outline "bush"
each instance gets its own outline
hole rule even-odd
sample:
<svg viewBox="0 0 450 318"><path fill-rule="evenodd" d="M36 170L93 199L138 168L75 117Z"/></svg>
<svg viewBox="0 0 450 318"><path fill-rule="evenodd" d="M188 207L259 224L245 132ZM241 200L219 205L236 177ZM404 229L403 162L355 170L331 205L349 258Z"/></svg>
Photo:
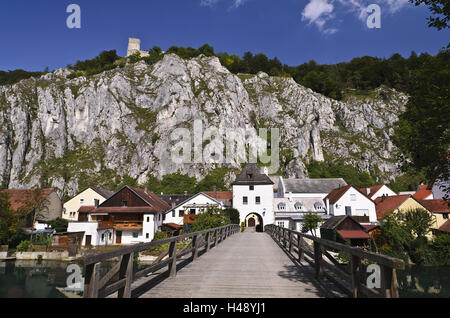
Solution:
<svg viewBox="0 0 450 318"><path fill-rule="evenodd" d="M68 220L60 218L58 218L49 222L48 223L49 226L57 232L55 233L63 233L67 232L68 224Z"/></svg>
<svg viewBox="0 0 450 318"><path fill-rule="evenodd" d="M16 247L17 251L21 252L25 252L28 251L31 245L30 241L23 241Z"/></svg>
<svg viewBox="0 0 450 318"><path fill-rule="evenodd" d="M227 215L230 220L231 224L236 224L236 225L240 224L240 214L238 210L233 208L228 208L224 210L225 214Z"/></svg>
<svg viewBox="0 0 450 318"><path fill-rule="evenodd" d="M245 226L245 222L242 222L241 225L241 232L244 232L246 227Z"/></svg>
<svg viewBox="0 0 450 318"><path fill-rule="evenodd" d="M207 211L197 216L195 223L190 227L190 232L197 232L205 230L210 229L221 227L230 224L230 220L223 210L216 208L208 208Z"/></svg>
<svg viewBox="0 0 450 318"><path fill-rule="evenodd" d="M448 234L444 234L436 237L435 238L432 244L432 248L436 253L437 258L439 262L442 266L446 266L450 265L450 235Z"/></svg>

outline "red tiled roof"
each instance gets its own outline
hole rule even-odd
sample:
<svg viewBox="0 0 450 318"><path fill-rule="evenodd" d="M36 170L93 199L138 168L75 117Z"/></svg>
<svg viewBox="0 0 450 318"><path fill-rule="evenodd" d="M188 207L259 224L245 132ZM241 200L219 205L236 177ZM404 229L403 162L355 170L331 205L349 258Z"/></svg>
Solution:
<svg viewBox="0 0 450 318"><path fill-rule="evenodd" d="M161 212L154 207L146 206L142 207L100 207L91 211L91 213L142 213L154 213Z"/></svg>
<svg viewBox="0 0 450 318"><path fill-rule="evenodd" d="M337 231L342 238L347 239L370 239L371 237L366 232L362 231L348 231L340 230L338 231Z"/></svg>
<svg viewBox="0 0 450 318"><path fill-rule="evenodd" d="M325 202L328 198L331 204L332 204L338 201L353 185L347 185L333 190L330 192L324 200Z"/></svg>
<svg viewBox="0 0 450 318"><path fill-rule="evenodd" d="M450 234L450 220L448 220L439 228L440 231L449 232Z"/></svg>
<svg viewBox="0 0 450 318"><path fill-rule="evenodd" d="M430 190L432 189L428 186L430 185L426 185L422 184L418 186L418 191L421 190Z"/></svg>
<svg viewBox="0 0 450 318"><path fill-rule="evenodd" d="M1 190L1 192L8 194L12 209L16 212L21 209L28 209L32 210L32 209L40 204L40 203L55 190L52 187L47 189L11 189ZM28 211L22 211L25 212L30 212Z"/></svg>
<svg viewBox="0 0 450 318"><path fill-rule="evenodd" d="M398 208L401 204L411 197L410 195L400 195L396 196L389 196L383 199L382 197L375 199L376 207L377 219L379 220L385 217L388 212L391 212Z"/></svg>
<svg viewBox="0 0 450 318"><path fill-rule="evenodd" d="M432 195L432 190L424 189L420 189L420 190L416 192L413 196L414 198L418 200L422 200L425 199L431 195Z"/></svg>
<svg viewBox="0 0 450 318"><path fill-rule="evenodd" d="M380 227L379 225L362 225L368 232Z"/></svg>
<svg viewBox="0 0 450 318"><path fill-rule="evenodd" d="M450 205L449 207L450 202L443 199L436 199L432 200L420 200L419 202L428 210L433 213L450 213Z"/></svg>
<svg viewBox="0 0 450 318"><path fill-rule="evenodd" d="M233 192L229 191L221 191L216 192L216 194L217 197L214 199L219 200L232 200L233 198ZM214 198L214 192L204 192L204 193L212 198Z"/></svg>
<svg viewBox="0 0 450 318"><path fill-rule="evenodd" d="M78 211L80 213L88 213L92 212L95 208L95 206L81 206Z"/></svg>

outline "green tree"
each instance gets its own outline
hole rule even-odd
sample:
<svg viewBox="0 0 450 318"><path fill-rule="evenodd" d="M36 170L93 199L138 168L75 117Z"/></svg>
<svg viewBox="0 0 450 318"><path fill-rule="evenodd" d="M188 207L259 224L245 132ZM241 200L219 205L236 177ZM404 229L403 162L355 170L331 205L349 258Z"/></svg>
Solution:
<svg viewBox="0 0 450 318"><path fill-rule="evenodd" d="M430 11L435 15L428 18L428 24L430 27L434 27L440 30L450 28L449 20L450 16L450 2L447 0L411 0L409 1L417 6L423 4L427 5Z"/></svg>
<svg viewBox="0 0 450 318"><path fill-rule="evenodd" d="M380 222L382 234L381 234L384 240L390 248L394 251L404 251L409 245L409 244L414 238L410 231L402 221L402 215L400 212L396 211L387 214Z"/></svg>
<svg viewBox="0 0 450 318"><path fill-rule="evenodd" d="M444 266L449 266L450 264L450 235L448 234L443 234L434 238L434 240L432 244L433 249L435 250L438 256L440 264Z"/></svg>
<svg viewBox="0 0 450 318"><path fill-rule="evenodd" d="M225 226L230 224L231 222L228 216L224 210L217 208L209 207L205 212L198 215L194 224L190 227L190 232L197 232L209 229L221 227Z"/></svg>
<svg viewBox="0 0 450 318"><path fill-rule="evenodd" d="M412 236L419 238L423 238L430 232L431 228L435 223L432 215L426 210L422 208L412 209L407 211L403 213L402 219L405 225L407 230L409 231Z"/></svg>
<svg viewBox="0 0 450 318"><path fill-rule="evenodd" d="M423 169L428 180L432 183L438 179L448 180L450 176L450 160L448 160L450 145L450 132L448 116L450 112L450 77L449 73L450 65L450 52L446 50L439 53L435 59L430 58L425 61L423 69L415 74L411 83L410 98L405 112L401 114L395 128L394 141L401 151L400 159L403 164L403 169L406 170L412 167L419 171Z"/></svg>
<svg viewBox="0 0 450 318"><path fill-rule="evenodd" d="M304 218L302 224L302 233L305 233L312 232L314 236L317 236L316 230L319 226L322 221L323 223L323 219L318 215L314 213L309 213L304 216Z"/></svg>
<svg viewBox="0 0 450 318"><path fill-rule="evenodd" d="M19 216L12 208L10 203L8 193L0 191L0 245L9 245L14 247L22 241L26 237L22 229L24 225L24 221Z"/></svg>
<svg viewBox="0 0 450 318"><path fill-rule="evenodd" d="M231 224L235 224L239 225L240 223L240 214L238 210L233 208L226 208L224 211L225 215L230 219Z"/></svg>
<svg viewBox="0 0 450 318"><path fill-rule="evenodd" d="M60 218L58 218L49 222L48 221L48 225L56 231L56 233L63 233L67 232L68 224L68 220Z"/></svg>

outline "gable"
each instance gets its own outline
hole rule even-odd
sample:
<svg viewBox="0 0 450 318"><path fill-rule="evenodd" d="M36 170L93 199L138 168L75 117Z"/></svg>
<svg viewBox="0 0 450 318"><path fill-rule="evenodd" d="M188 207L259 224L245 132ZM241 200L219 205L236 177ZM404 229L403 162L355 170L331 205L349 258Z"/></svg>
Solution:
<svg viewBox="0 0 450 318"><path fill-rule="evenodd" d="M151 205L145 201L133 191L129 187L124 187L99 206L102 207L122 207L125 200L128 207L151 207Z"/></svg>

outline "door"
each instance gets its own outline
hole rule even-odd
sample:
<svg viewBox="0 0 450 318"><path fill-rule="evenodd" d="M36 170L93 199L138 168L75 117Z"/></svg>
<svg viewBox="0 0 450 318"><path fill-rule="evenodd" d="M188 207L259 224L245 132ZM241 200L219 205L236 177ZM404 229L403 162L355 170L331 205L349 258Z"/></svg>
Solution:
<svg viewBox="0 0 450 318"><path fill-rule="evenodd" d="M120 231L119 230L116 234L116 244L121 244L122 238L122 232Z"/></svg>
<svg viewBox="0 0 450 318"><path fill-rule="evenodd" d="M249 219L248 222L248 227L255 227L256 223L255 224L255 220L253 217Z"/></svg>
<svg viewBox="0 0 450 318"><path fill-rule="evenodd" d="M92 242L92 236L90 235L86 235L86 240L85 245L86 247L90 247Z"/></svg>

